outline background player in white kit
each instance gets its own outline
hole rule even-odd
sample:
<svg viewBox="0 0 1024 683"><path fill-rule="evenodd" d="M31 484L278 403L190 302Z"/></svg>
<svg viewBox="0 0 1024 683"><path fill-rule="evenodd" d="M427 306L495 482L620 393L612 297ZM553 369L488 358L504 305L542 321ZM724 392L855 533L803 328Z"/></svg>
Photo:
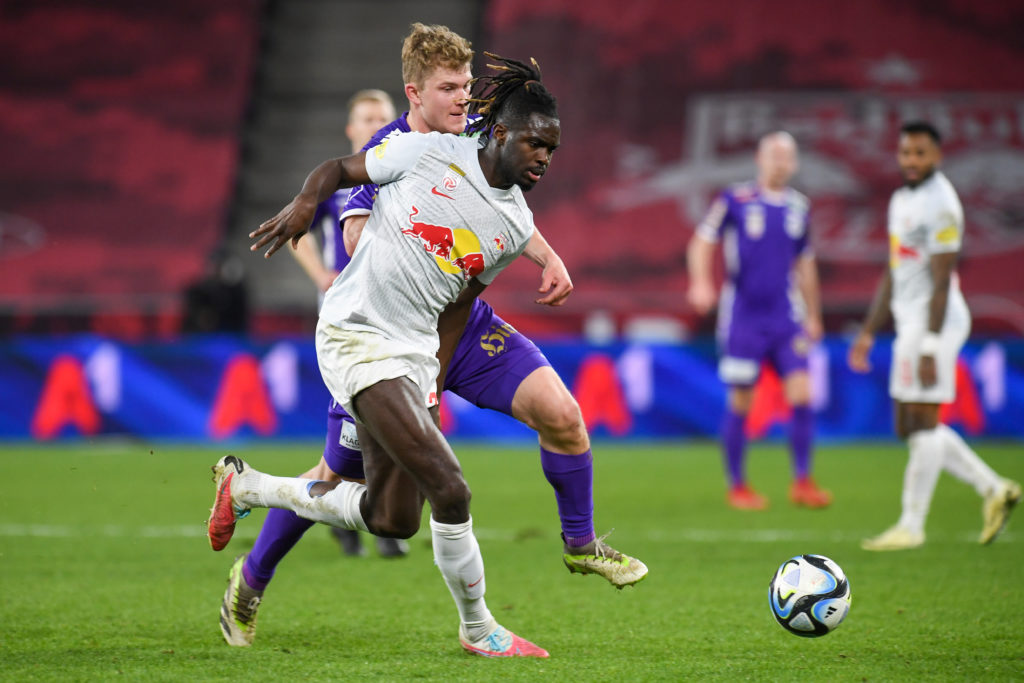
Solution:
<svg viewBox="0 0 1024 683"><path fill-rule="evenodd" d="M971 321L955 270L964 232L963 210L954 188L938 167L941 160L941 137L931 123L908 122L901 127L897 159L906 185L893 193L888 212L890 259L864 323L849 352L849 364L854 371L867 372L875 333L887 320L891 308L896 327L889 392L895 402L897 435L908 442L910 454L904 477L901 516L897 524L876 537L864 540L861 546L868 550L897 550L918 547L925 541L924 526L939 473L944 469L970 485L983 497L983 528L978 541L985 545L995 539L1021 495L1020 484L999 477L951 428L939 422L939 407L955 398L955 371L958 354L969 334Z"/></svg>

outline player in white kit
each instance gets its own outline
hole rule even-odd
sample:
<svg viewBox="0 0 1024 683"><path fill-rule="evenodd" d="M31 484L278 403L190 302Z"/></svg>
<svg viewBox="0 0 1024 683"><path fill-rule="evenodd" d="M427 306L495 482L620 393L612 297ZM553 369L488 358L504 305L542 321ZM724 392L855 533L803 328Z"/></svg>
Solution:
<svg viewBox="0 0 1024 683"><path fill-rule="evenodd" d="M957 357L970 332L971 319L955 269L964 234L963 210L953 186L938 168L941 158L941 137L931 123L908 122L901 127L897 158L905 183L891 198L888 213L890 259L864 323L849 352L849 365L857 372L867 372L875 332L887 321L890 310L896 326L889 390L895 403L897 435L908 442L910 454L904 477L901 516L897 524L876 537L863 540L862 547L868 550L899 550L920 546L925 540L924 525L939 474L943 469L975 488L983 500L983 527L978 542L990 544L1003 528L1012 509L1022 496L1020 484L1001 478L948 426L939 422L939 405L954 400Z"/></svg>
<svg viewBox="0 0 1024 683"><path fill-rule="evenodd" d="M534 231L533 217L522 196L544 175L561 138L555 99L542 84L536 67L503 59L499 75L481 80L487 85L479 100L481 138L411 133L387 140L369 151L323 163L308 177L301 193L275 217L254 232L255 249L270 244L268 255L306 232L318 204L342 186L380 184L379 195L352 260L327 293L316 334L317 356L324 379L334 398L357 420L367 484L266 476L234 456L225 456L214 467L217 494L209 525L210 545L218 551L229 542L237 520L254 507L287 508L305 518L388 537L408 538L418 531L424 501L430 501L432 541L436 561L460 613L459 641L466 650L479 655L547 657L547 652L498 625L484 602L484 570L469 511L470 493L457 459L437 426L437 394L475 298L525 248Z"/></svg>

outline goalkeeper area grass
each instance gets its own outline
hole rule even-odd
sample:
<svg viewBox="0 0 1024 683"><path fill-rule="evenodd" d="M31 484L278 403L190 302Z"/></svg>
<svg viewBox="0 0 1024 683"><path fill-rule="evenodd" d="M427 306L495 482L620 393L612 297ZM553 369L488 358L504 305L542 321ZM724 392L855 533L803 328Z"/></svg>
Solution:
<svg viewBox="0 0 1024 683"><path fill-rule="evenodd" d="M784 444L753 443L748 467L751 484L772 500L767 512L741 512L727 508L718 446L711 442L595 443L595 520L598 534L615 528L607 543L646 562L651 572L639 585L619 591L596 576L571 575L562 564L556 505L534 447L499 447L478 443L454 444L473 492L472 512L486 567L487 603L501 624L550 651L548 660L485 659L465 654L458 645L458 613L431 556L426 518L405 559L380 559L368 535L366 558L345 558L325 527L313 527L279 567L260 608L255 644L249 649L229 648L219 635L218 612L232 559L250 548L266 512L254 510L223 553L209 550L204 523L214 494L209 466L230 450L271 474L298 474L318 460L322 446L315 443L256 443L217 448L117 442L44 446L8 443L0 449L0 679L8 680L432 680L1019 680L1024 674L1024 510L991 546L978 546L982 502L972 489L944 474L935 493L923 548L887 554L862 551L858 542L897 520L906 450L896 441L819 446L815 478L836 495L829 510L797 510L786 501L790 469ZM844 568L852 587L852 612L836 631L820 639L795 638L776 625L768 606L767 583L783 560L803 552L827 555ZM1024 451L1019 444L978 443L979 452L1001 475L1024 481Z"/></svg>

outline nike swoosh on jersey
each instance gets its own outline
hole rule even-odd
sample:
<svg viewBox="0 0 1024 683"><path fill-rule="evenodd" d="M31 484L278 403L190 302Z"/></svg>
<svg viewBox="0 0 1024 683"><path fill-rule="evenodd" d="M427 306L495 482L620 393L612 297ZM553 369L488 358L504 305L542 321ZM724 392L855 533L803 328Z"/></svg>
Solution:
<svg viewBox="0 0 1024 683"><path fill-rule="evenodd" d="M431 187L431 192L436 195L444 197L454 201L454 198L449 195L439 191L436 186Z"/></svg>

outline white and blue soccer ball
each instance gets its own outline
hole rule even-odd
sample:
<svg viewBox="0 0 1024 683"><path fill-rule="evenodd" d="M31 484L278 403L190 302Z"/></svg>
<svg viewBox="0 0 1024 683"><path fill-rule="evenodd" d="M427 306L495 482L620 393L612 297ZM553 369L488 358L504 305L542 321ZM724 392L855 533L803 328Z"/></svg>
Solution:
<svg viewBox="0 0 1024 683"><path fill-rule="evenodd" d="M786 560L776 571L769 584L769 601L773 616L784 629L796 635L806 637L819 637L827 634L839 626L848 614L851 603L850 585L843 571L834 561L821 555L805 554Z"/></svg>

